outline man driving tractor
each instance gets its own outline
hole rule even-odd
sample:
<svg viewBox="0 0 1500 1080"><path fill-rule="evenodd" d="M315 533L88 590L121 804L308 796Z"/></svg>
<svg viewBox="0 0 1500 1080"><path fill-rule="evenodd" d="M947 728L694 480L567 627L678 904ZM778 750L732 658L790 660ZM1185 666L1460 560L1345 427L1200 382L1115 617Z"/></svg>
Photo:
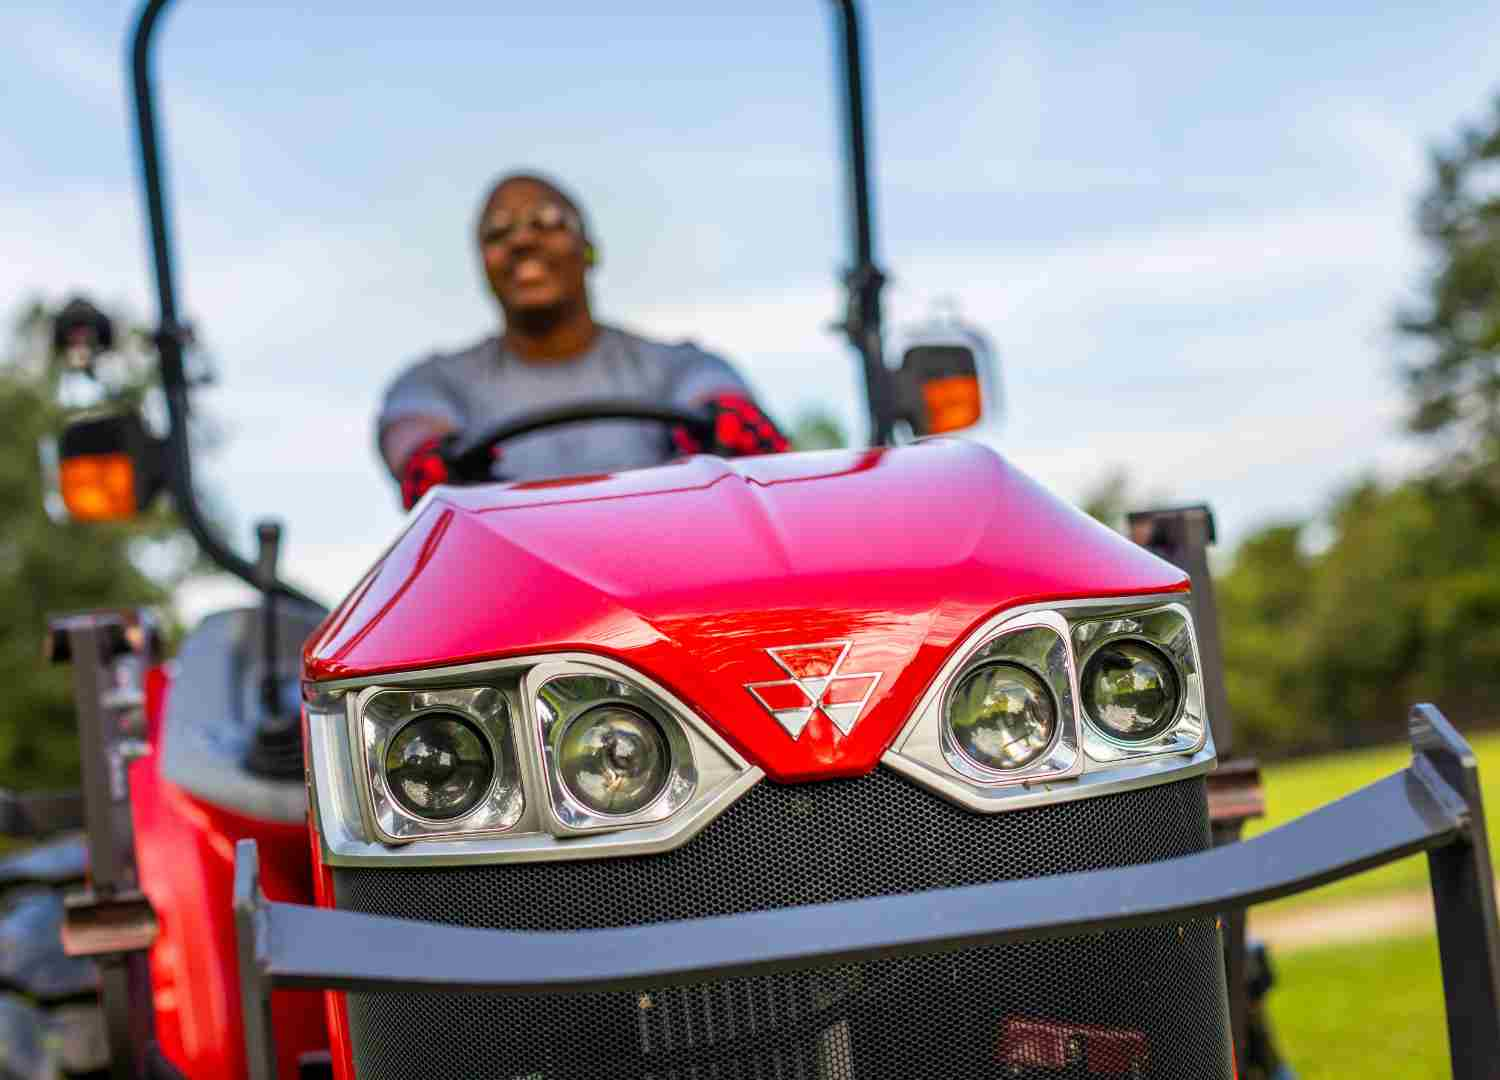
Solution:
<svg viewBox="0 0 1500 1080"><path fill-rule="evenodd" d="M733 456L785 451L789 443L753 400L746 382L726 361L689 343L667 345L594 321L586 277L598 254L579 204L554 182L532 174L513 173L496 182L484 201L477 222L476 237L487 281L504 314L504 331L456 353L434 355L405 370L387 390L377 425L379 447L409 509L433 484L488 478L455 475L454 449L464 438L526 411L604 397L652 401L705 411L712 418L713 446L685 428L630 420L597 421L532 433L512 440L489 464L490 477L528 480L583 473L600 473L663 463L675 455L707 450Z"/></svg>

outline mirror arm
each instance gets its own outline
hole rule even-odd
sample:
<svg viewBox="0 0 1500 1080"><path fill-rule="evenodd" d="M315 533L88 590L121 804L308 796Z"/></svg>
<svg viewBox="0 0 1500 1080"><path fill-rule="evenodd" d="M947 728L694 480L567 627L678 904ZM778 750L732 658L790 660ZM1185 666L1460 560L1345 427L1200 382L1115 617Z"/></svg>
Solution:
<svg viewBox="0 0 1500 1080"><path fill-rule="evenodd" d="M192 481L188 426L189 392L184 363L184 346L188 335L178 319L171 252L170 231L151 72L151 52L156 26L171 0L146 0L137 16L131 51L137 141L147 206L160 324L155 339L170 425L164 446L165 478L181 518L201 549L215 564L254 587L313 604L315 600L276 577L262 582L253 563L237 554L218 533L197 501Z"/></svg>

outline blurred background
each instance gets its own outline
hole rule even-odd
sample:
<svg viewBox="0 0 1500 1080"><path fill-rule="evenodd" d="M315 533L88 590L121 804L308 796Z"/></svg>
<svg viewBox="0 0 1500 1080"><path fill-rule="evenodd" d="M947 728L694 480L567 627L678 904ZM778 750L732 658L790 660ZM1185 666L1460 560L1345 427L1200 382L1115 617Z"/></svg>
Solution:
<svg viewBox="0 0 1500 1080"><path fill-rule="evenodd" d="M866 12L879 260L889 272L892 338L943 304L983 331L999 356L1005 414L978 437L1109 523L1143 506L1208 501L1219 519L1218 574L1231 703L1241 748L1266 761L1272 825L1400 766L1407 704L1431 699L1476 740L1489 780L1499 780L1500 620L1500 80L1493 53L1500 15L1479 5L1440 2L1415 13L1269 2L1252 13L1060 5L870 3ZM846 243L830 11L815 0L766 0L741 13L657 0L627 6L568 1L539 11L449 0L420 5L182 2L167 20L160 69L183 307L197 330L196 370L217 380L200 394L205 496L245 550L256 517L284 519L286 575L330 603L346 591L400 528L399 501L375 454L372 422L384 386L406 363L493 332L498 322L470 241L477 202L495 175L520 167L552 173L581 198L602 252L593 291L605 319L663 339L690 338L738 363L774 415L810 446L865 438L854 359L834 333ZM75 386L50 356L50 317L75 292L100 299L124 329L155 323L123 68L130 3L18 3L0 9L1 312L7 321L1 378L0 671L14 697L0 724L0 781L30 787L67 784L73 759L64 682L35 662L45 612L154 599L182 626L244 594L204 569L166 511L133 527L60 526L46 517L37 442L100 389ZM1275 944L1280 977L1271 1011L1302 1077L1447 1076L1442 1003L1423 861L1256 911L1253 928ZM111 393L151 397L144 339L124 334L102 380Z"/></svg>

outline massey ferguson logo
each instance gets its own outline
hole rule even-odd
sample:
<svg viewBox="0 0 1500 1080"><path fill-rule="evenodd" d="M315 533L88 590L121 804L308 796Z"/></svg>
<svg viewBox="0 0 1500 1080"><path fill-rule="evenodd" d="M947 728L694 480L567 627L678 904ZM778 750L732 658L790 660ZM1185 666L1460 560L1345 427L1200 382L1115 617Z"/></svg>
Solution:
<svg viewBox="0 0 1500 1080"><path fill-rule="evenodd" d="M857 673L843 671L843 664L852 646L850 640L814 644L765 649L774 662L789 675L787 679L746 684L746 688L795 740L799 738L815 712L821 712L846 736L851 733L880 680L880 673Z"/></svg>

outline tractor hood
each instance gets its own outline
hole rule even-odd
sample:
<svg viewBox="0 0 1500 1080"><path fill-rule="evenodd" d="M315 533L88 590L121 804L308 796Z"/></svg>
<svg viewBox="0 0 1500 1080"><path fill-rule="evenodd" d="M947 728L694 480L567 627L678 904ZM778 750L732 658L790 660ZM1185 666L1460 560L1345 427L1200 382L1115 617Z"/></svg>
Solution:
<svg viewBox="0 0 1500 1080"><path fill-rule="evenodd" d="M691 704L750 760L781 781L860 774L873 768L942 662L969 631L1002 608L1035 601L1186 590L1185 575L1040 489L982 445L945 438L902 448L778 455L732 461L703 456L627 473L535 483L437 489L418 506L402 536L308 641L304 674L311 680L342 679L521 654L570 651L602 653L644 671ZM792 669L804 681L838 675L842 708L814 709L795 740L749 686L786 679Z"/></svg>

